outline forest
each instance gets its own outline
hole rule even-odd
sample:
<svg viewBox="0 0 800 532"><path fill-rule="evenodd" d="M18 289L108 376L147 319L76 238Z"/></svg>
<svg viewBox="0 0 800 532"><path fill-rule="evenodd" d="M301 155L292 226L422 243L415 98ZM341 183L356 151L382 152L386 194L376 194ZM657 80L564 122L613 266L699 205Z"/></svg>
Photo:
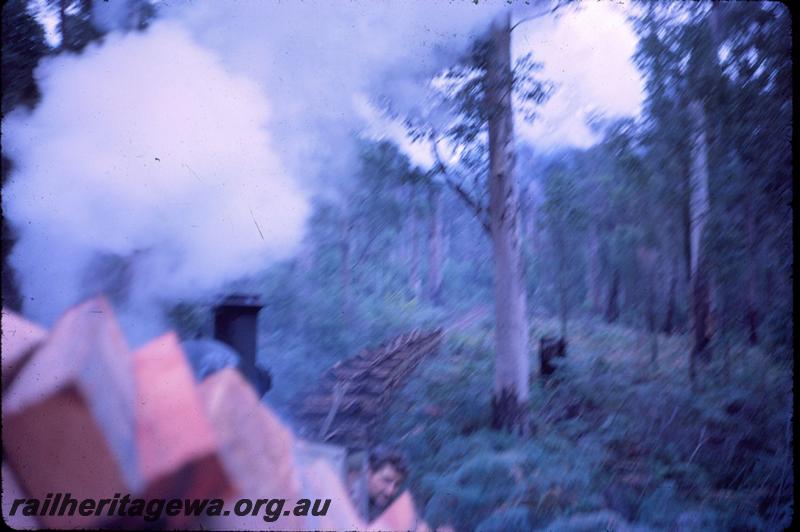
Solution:
<svg viewBox="0 0 800 532"><path fill-rule="evenodd" d="M624 59L641 82L641 104L634 114L569 108L562 114L579 122L587 142L552 137L546 146L529 133L569 85L546 75L577 66L520 44L519 32L534 33L599 8L590 2L353 3L206 3L121 0L109 9L96 0L9 0L3 4L3 306L46 325L65 308L101 291L119 308L132 343L168 327L187 339L203 336L215 293L254 293L261 299L256 364L270 372L272 385L262 400L299 431L298 405L337 362L412 330L444 330L442 345L410 374L376 424L374 439L401 447L411 465L405 482L423 519L433 528L464 530L782 530L793 523L793 391L792 32L790 11L780 2L640 2L603 5L630 34L634 53ZM593 82L613 88L618 81L610 71ZM385 18L397 23L380 38ZM263 110L261 92L275 96Z"/></svg>

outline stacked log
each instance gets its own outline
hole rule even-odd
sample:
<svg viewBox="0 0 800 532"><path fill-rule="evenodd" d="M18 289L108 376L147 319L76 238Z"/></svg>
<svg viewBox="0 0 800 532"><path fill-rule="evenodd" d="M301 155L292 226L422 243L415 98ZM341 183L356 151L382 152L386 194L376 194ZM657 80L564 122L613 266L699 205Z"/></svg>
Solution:
<svg viewBox="0 0 800 532"><path fill-rule="evenodd" d="M408 377L424 358L437 350L443 335L442 329L427 331L417 329L408 333L397 336L373 350L363 350L354 356L338 362L322 378L321 392L306 396L299 408L298 417L303 425L307 436L329 442L338 443L354 449L371 447L373 429L386 409L395 392L406 383Z"/></svg>

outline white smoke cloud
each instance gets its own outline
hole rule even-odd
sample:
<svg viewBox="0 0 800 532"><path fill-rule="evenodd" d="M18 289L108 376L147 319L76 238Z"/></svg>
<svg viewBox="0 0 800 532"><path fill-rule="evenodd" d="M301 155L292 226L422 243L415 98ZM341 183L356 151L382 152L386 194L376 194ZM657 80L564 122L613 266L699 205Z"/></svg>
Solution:
<svg viewBox="0 0 800 532"><path fill-rule="evenodd" d="M399 108L412 109L424 92L422 82L462 51L506 3L454 4L421 2L159 2L160 20L145 33L109 34L102 45L93 45L77 56L63 54L43 62L36 73L43 98L32 114L14 113L4 121L4 150L15 166L3 194L6 213L19 237L10 262L19 274L26 315L49 325L65 308L96 291L127 285L119 299L127 303L122 319L136 342L157 334L156 303L203 295L228 281L259 270L270 260L287 256L299 239L308 206L291 177L316 193L334 191L352 173L355 135L366 125L353 106L355 94L388 95ZM105 29L125 30L126 1L112 9L99 9L93 14Z"/></svg>
<svg viewBox="0 0 800 532"><path fill-rule="evenodd" d="M384 129L422 167L432 164L429 147L410 143L397 123L389 124L370 111L363 98L388 97L397 111L412 112L425 101L427 81L462 53L508 3L504 0L490 2L366 1L333 2L193 1L170 0L159 3L159 21L145 33L111 34L79 56L60 56L44 61L36 73L44 99L32 114L14 113L4 121L4 150L16 165L4 193L4 208L20 237L11 260L20 274L26 314L46 324L87 293L119 280L126 281L129 321L147 321L156 302L204 294L225 282L263 268L267 261L287 256L300 238L307 208L299 182L307 191L335 193L352 172L356 134ZM590 56L593 69L577 69L597 46L590 25L607 19L597 15L566 24L546 18L514 30L514 56L531 51L545 64L544 78L555 77L564 90L542 109L542 122L519 132L536 145L581 143L587 140L581 109L622 101L613 112L630 110L637 91L615 85L592 76L599 71L632 67L617 52L627 52L629 38L617 39L611 34L624 28L614 22L601 35L611 43ZM94 13L107 29L120 25L120 5ZM543 3L514 3L514 20L546 10Z"/></svg>
<svg viewBox="0 0 800 532"><path fill-rule="evenodd" d="M427 81L467 49L476 37L486 31L493 17L509 5L503 0L472 2L431 2L426 0L265 2L258 0L241 0L234 2L198 2L177 0L162 5L161 15L184 23L198 41L221 54L227 66L260 82L275 104L275 135L281 138L279 152L296 174L312 181L315 187L339 188L353 169L354 135L382 125L366 121L358 96L389 99L396 110L411 114L425 103Z"/></svg>
<svg viewBox="0 0 800 532"><path fill-rule="evenodd" d="M102 283L92 277L104 275L98 257L112 257L111 274L130 280L126 311L137 319L152 317L154 302L201 295L225 282L258 270L268 261L286 257L301 238L308 207L303 193L295 184L276 155L270 133L270 107L261 89L252 81L229 72L216 55L197 45L185 30L176 24L159 22L146 32L108 37L103 45L90 47L80 56L63 54L42 62L35 74L44 98L32 113L16 112L3 121L3 150L15 165L3 195L4 210L20 237L10 261L20 275L26 314L47 325L65 309Z"/></svg>

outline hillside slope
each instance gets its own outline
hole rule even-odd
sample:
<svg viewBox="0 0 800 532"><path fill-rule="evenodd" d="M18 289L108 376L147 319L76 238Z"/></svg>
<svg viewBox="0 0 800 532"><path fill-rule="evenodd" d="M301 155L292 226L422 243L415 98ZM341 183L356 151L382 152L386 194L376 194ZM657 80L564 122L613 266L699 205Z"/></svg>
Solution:
<svg viewBox="0 0 800 532"><path fill-rule="evenodd" d="M792 515L793 479L791 445L791 367L779 365L758 349L733 348L728 355L731 370L727 373L721 360L705 369L699 390L691 391L686 368L688 339L680 335L659 338L658 370L650 362L650 340L630 329L588 320L572 323L567 358L548 382L532 377L531 392L535 434L529 439L488 431L493 362L491 324L485 320L452 334L439 355L423 363L392 405L380 434L388 441L395 441L408 452L412 465L410 487L431 525L451 524L460 530L526 530L537 527L578 530L638 528L696 530L733 529L776 529L788 525ZM533 338L557 331L556 321L538 320L532 324Z"/></svg>

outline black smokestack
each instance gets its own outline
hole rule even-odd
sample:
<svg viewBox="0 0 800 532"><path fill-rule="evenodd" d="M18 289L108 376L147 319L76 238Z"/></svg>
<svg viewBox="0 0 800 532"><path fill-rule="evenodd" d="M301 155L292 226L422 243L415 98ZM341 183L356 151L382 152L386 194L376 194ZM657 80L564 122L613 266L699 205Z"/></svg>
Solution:
<svg viewBox="0 0 800 532"><path fill-rule="evenodd" d="M258 318L262 305L258 296L236 294L225 297L219 304L214 307L214 338L232 347L240 356L239 370L252 384L260 396L271 388L271 377L268 371L256 365Z"/></svg>

